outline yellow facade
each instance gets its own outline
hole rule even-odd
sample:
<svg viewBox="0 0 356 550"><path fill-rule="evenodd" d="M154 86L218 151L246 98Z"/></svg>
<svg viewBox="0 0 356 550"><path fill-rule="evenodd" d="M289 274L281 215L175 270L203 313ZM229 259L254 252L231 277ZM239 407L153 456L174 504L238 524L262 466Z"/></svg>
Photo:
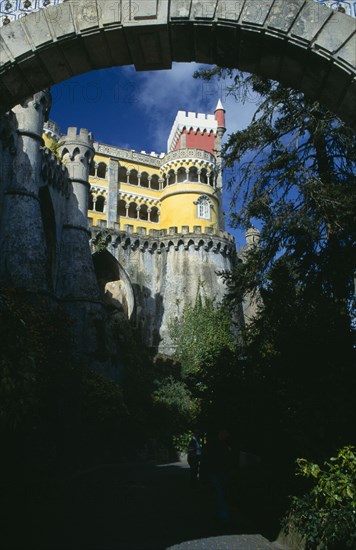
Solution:
<svg viewBox="0 0 356 550"><path fill-rule="evenodd" d="M154 230L164 230L168 233L215 233L219 230L223 230L223 218L221 210L221 175L216 157L211 152L211 132L217 124L215 116L183 112L179 111L171 131L169 152L159 156L153 153L137 152L99 143L94 143L95 155L90 168L89 180L90 186L88 221L90 225L107 225L125 231L149 235ZM43 137L45 146L55 151L62 137L58 126L52 121L48 121L45 126ZM189 135L201 149L179 145L176 138L181 137L181 143L186 141L182 125L192 131ZM214 151L219 149L219 138L215 137Z"/></svg>
<svg viewBox="0 0 356 550"><path fill-rule="evenodd" d="M175 227L178 232L207 232L222 229L219 225L219 195L217 191L217 168L214 156L205 151L189 149L189 158L185 149L169 153L159 158L127 151L118 148L110 147L110 155L104 155L99 152L95 155L89 180L91 185L91 197L88 214L89 222L93 225L98 225L103 220L119 223L120 229L149 234L149 230L168 230ZM117 214L115 220L107 215L110 209L109 188L109 178L111 177L111 190L116 186ZM125 154L140 157L141 162L131 159L122 158Z"/></svg>

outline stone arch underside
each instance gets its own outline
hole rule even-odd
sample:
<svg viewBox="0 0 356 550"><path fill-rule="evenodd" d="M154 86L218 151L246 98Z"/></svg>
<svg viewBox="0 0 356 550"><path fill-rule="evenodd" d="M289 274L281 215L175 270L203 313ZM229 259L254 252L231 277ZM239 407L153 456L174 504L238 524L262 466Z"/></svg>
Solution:
<svg viewBox="0 0 356 550"><path fill-rule="evenodd" d="M32 94L50 85L91 70L115 66L134 64L137 70L170 69L172 61L183 62L193 61L237 68L271 78L302 91L309 97L317 99L349 124L356 127L356 21L352 17L333 11L311 0L188 0L69 0L63 4L46 8L31 14L0 29L0 112L5 112Z"/></svg>

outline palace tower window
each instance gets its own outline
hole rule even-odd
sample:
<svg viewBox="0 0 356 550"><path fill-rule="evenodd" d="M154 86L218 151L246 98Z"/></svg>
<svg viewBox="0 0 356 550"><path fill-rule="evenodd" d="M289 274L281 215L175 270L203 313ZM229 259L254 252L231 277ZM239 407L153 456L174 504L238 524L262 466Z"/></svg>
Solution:
<svg viewBox="0 0 356 550"><path fill-rule="evenodd" d="M197 217L201 219L211 220L211 203L208 197L204 196L202 196L196 201L197 209Z"/></svg>

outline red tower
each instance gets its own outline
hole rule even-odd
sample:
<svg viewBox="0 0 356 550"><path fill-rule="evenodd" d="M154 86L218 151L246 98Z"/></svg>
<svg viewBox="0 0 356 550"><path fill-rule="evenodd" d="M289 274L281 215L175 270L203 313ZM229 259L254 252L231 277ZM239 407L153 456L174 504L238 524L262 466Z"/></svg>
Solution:
<svg viewBox="0 0 356 550"><path fill-rule="evenodd" d="M193 148L205 150L215 155L217 148L216 138L220 139L225 131L225 111L220 100L219 100L215 110L215 114L208 114L180 111L178 112L169 137L167 147L168 152L186 148Z"/></svg>

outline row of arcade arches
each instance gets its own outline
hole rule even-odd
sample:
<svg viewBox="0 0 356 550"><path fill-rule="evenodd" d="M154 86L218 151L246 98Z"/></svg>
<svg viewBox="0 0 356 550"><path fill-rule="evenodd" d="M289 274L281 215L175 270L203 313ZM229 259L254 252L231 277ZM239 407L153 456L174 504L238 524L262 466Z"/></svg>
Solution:
<svg viewBox="0 0 356 550"><path fill-rule="evenodd" d="M155 190L159 190L174 184L186 182L207 184L214 187L215 183L215 176L214 172L205 168L198 168L195 166L186 167L181 167L177 169L171 169L161 177L157 174L150 174L145 171L141 172L133 168L131 169L121 166L118 171L118 182ZM101 179L107 179L107 164L103 162L97 163L93 162L90 167L90 176Z"/></svg>
<svg viewBox="0 0 356 550"><path fill-rule="evenodd" d="M160 210L155 206L149 206L145 204L139 204L133 201L128 202L122 199L118 200L117 213L118 217L123 218L127 218L150 222L153 223L159 223L160 215ZM90 191L89 198L88 210L93 212L104 213L106 212L106 208L107 200L105 196L100 194L99 195L95 195Z"/></svg>

